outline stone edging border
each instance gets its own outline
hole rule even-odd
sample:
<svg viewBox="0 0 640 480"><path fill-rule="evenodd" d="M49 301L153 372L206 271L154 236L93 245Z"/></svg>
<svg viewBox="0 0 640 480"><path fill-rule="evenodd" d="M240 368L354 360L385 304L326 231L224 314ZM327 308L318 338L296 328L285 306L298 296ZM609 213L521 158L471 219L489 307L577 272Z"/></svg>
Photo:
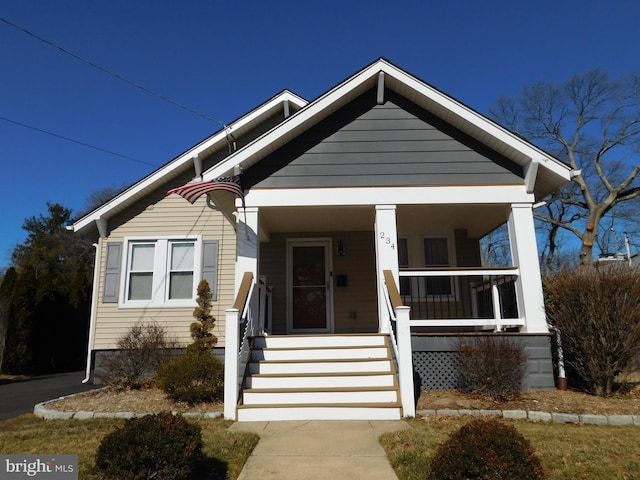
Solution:
<svg viewBox="0 0 640 480"><path fill-rule="evenodd" d="M34 415L44 419L73 419L82 420L98 418L122 418L127 419L146 416L152 414L152 412L141 413L129 412L119 412L115 413L103 412L79 411L75 412L69 411L61 411L48 408L47 405L53 402L65 399L76 395L73 394L37 404L34 408ZM224 413L220 411L208 412L184 412L172 411L173 416L179 414L188 418L205 418L209 419L222 417Z"/></svg>
<svg viewBox="0 0 640 480"><path fill-rule="evenodd" d="M436 416L449 416L468 415L484 417L498 417L509 419L527 420L537 422L549 422L562 424L566 423L575 424L579 423L593 425L626 426L640 426L640 415L605 415L583 414L554 413L538 411L512 410L485 410L463 409L440 409L436 410L417 410L415 414L423 417ZM54 410L47 408L47 404L74 396L73 394L37 404L34 408L34 416L46 419L74 419L81 420L97 418L131 418L140 417L151 414L151 412L144 413L124 412L111 413L103 412L79 411L75 412ZM210 412L186 412L182 413L174 411L174 415L179 413L183 416L189 418L204 418L211 419L223 416L223 412L218 411Z"/></svg>
<svg viewBox="0 0 640 480"><path fill-rule="evenodd" d="M496 410L448 409L440 409L438 410L419 410L415 413L424 417L435 416L449 416L466 415L494 417L499 417L507 419L516 419L527 420L537 422L549 422L563 424L568 423L573 424L582 423L580 424L619 426L640 426L640 415L606 415L584 414L554 413L538 411L512 410Z"/></svg>

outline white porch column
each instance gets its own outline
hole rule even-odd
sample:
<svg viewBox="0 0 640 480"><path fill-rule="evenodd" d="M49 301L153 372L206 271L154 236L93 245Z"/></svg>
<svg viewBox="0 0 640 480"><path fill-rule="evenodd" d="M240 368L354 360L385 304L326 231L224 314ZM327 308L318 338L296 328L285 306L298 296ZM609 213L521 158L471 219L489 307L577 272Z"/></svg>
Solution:
<svg viewBox="0 0 640 480"><path fill-rule="evenodd" d="M224 417L228 420L236 420L236 410L240 386L238 380L239 376L239 317L240 313L238 309L231 308L226 310L225 322L226 320L225 339L224 392Z"/></svg>
<svg viewBox="0 0 640 480"><path fill-rule="evenodd" d="M398 277L397 231L396 222L396 205L376 205L375 229L376 245L376 265L377 275L378 299L379 333L389 333L389 316L384 298L384 279L383 270L392 270L397 285L399 284Z"/></svg>
<svg viewBox="0 0 640 480"><path fill-rule="evenodd" d="M259 209L256 207L249 207L244 209L238 207L236 239L237 243L236 248L235 287L235 292L237 292L245 272L252 272L256 282L258 278L259 242L258 229L258 213Z"/></svg>
<svg viewBox="0 0 640 480"><path fill-rule="evenodd" d="M514 266L519 267L519 276L515 284L519 316L525 319L525 324L523 331L533 333L548 333L548 328L544 308L541 274L539 266L538 253L533 219L532 206L528 204L512 204L508 224L511 253Z"/></svg>

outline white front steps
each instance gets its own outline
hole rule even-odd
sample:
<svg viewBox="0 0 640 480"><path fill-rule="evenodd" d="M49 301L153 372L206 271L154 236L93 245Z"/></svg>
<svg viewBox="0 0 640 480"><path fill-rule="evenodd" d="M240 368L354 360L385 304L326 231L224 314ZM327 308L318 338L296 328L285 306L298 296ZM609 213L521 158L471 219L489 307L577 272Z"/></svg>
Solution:
<svg viewBox="0 0 640 480"><path fill-rule="evenodd" d="M238 408L238 421L314 420L397 420L402 416L396 372L385 335L324 335L302 336L296 335L260 337L256 338L248 375Z"/></svg>

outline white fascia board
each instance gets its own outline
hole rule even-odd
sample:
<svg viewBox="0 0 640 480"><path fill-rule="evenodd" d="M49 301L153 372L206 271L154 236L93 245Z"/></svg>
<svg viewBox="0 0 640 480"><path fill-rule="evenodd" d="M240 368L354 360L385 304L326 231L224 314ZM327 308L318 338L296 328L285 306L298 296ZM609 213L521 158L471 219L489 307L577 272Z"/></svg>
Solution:
<svg viewBox="0 0 640 480"><path fill-rule="evenodd" d="M439 186L417 187L406 186L398 187L323 188L285 189L253 189L245 196L245 206L250 207L332 206L395 205L418 205L427 204L431 205L454 204L532 204L535 200L533 194L526 193L524 185L510 185L504 186L486 185L481 186ZM237 206L242 207L241 202L237 199Z"/></svg>
<svg viewBox="0 0 640 480"><path fill-rule="evenodd" d="M499 141L523 153L526 157L539 161L543 167L547 168L556 174L569 181L571 168L543 151L470 108L454 99L446 95L427 84L390 65L394 73L388 72L399 81L438 104L463 120L485 131Z"/></svg>
<svg viewBox="0 0 640 480"><path fill-rule="evenodd" d="M306 105L307 101L289 91L285 90L260 106L234 122L185 152L103 205L77 221L72 225L74 233L80 231L92 225L95 220L109 218L108 213L114 208L125 204L137 195L154 186L154 184L162 182L165 176L172 171L188 162L192 162L193 157L217 144L227 142L227 134L250 123L282 103L286 100L302 108Z"/></svg>

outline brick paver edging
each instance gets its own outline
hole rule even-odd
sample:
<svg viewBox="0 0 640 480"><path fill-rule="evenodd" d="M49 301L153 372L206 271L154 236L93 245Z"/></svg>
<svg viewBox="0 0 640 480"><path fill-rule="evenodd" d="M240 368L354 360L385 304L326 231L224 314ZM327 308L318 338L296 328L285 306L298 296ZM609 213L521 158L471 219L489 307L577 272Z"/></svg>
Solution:
<svg viewBox="0 0 640 480"><path fill-rule="evenodd" d="M438 410L417 410L417 414L425 417L438 415L443 416L470 415L479 416L500 417L508 419L526 419L531 421L561 423L577 423L597 425L622 426L640 426L640 415L605 415L583 414L553 413L537 411L513 410L491 410L453 409L440 409Z"/></svg>
<svg viewBox="0 0 640 480"><path fill-rule="evenodd" d="M34 408L34 415L41 418L48 419L72 419L83 420L97 418L124 418L126 419L150 415L154 412L141 413L127 412L120 412L112 413L102 412L80 411L75 412L69 411L61 411L48 408L48 404L73 396L69 395L37 404ZM215 418L223 416L223 411L203 412L182 412L172 411L174 415L179 414L188 418Z"/></svg>

